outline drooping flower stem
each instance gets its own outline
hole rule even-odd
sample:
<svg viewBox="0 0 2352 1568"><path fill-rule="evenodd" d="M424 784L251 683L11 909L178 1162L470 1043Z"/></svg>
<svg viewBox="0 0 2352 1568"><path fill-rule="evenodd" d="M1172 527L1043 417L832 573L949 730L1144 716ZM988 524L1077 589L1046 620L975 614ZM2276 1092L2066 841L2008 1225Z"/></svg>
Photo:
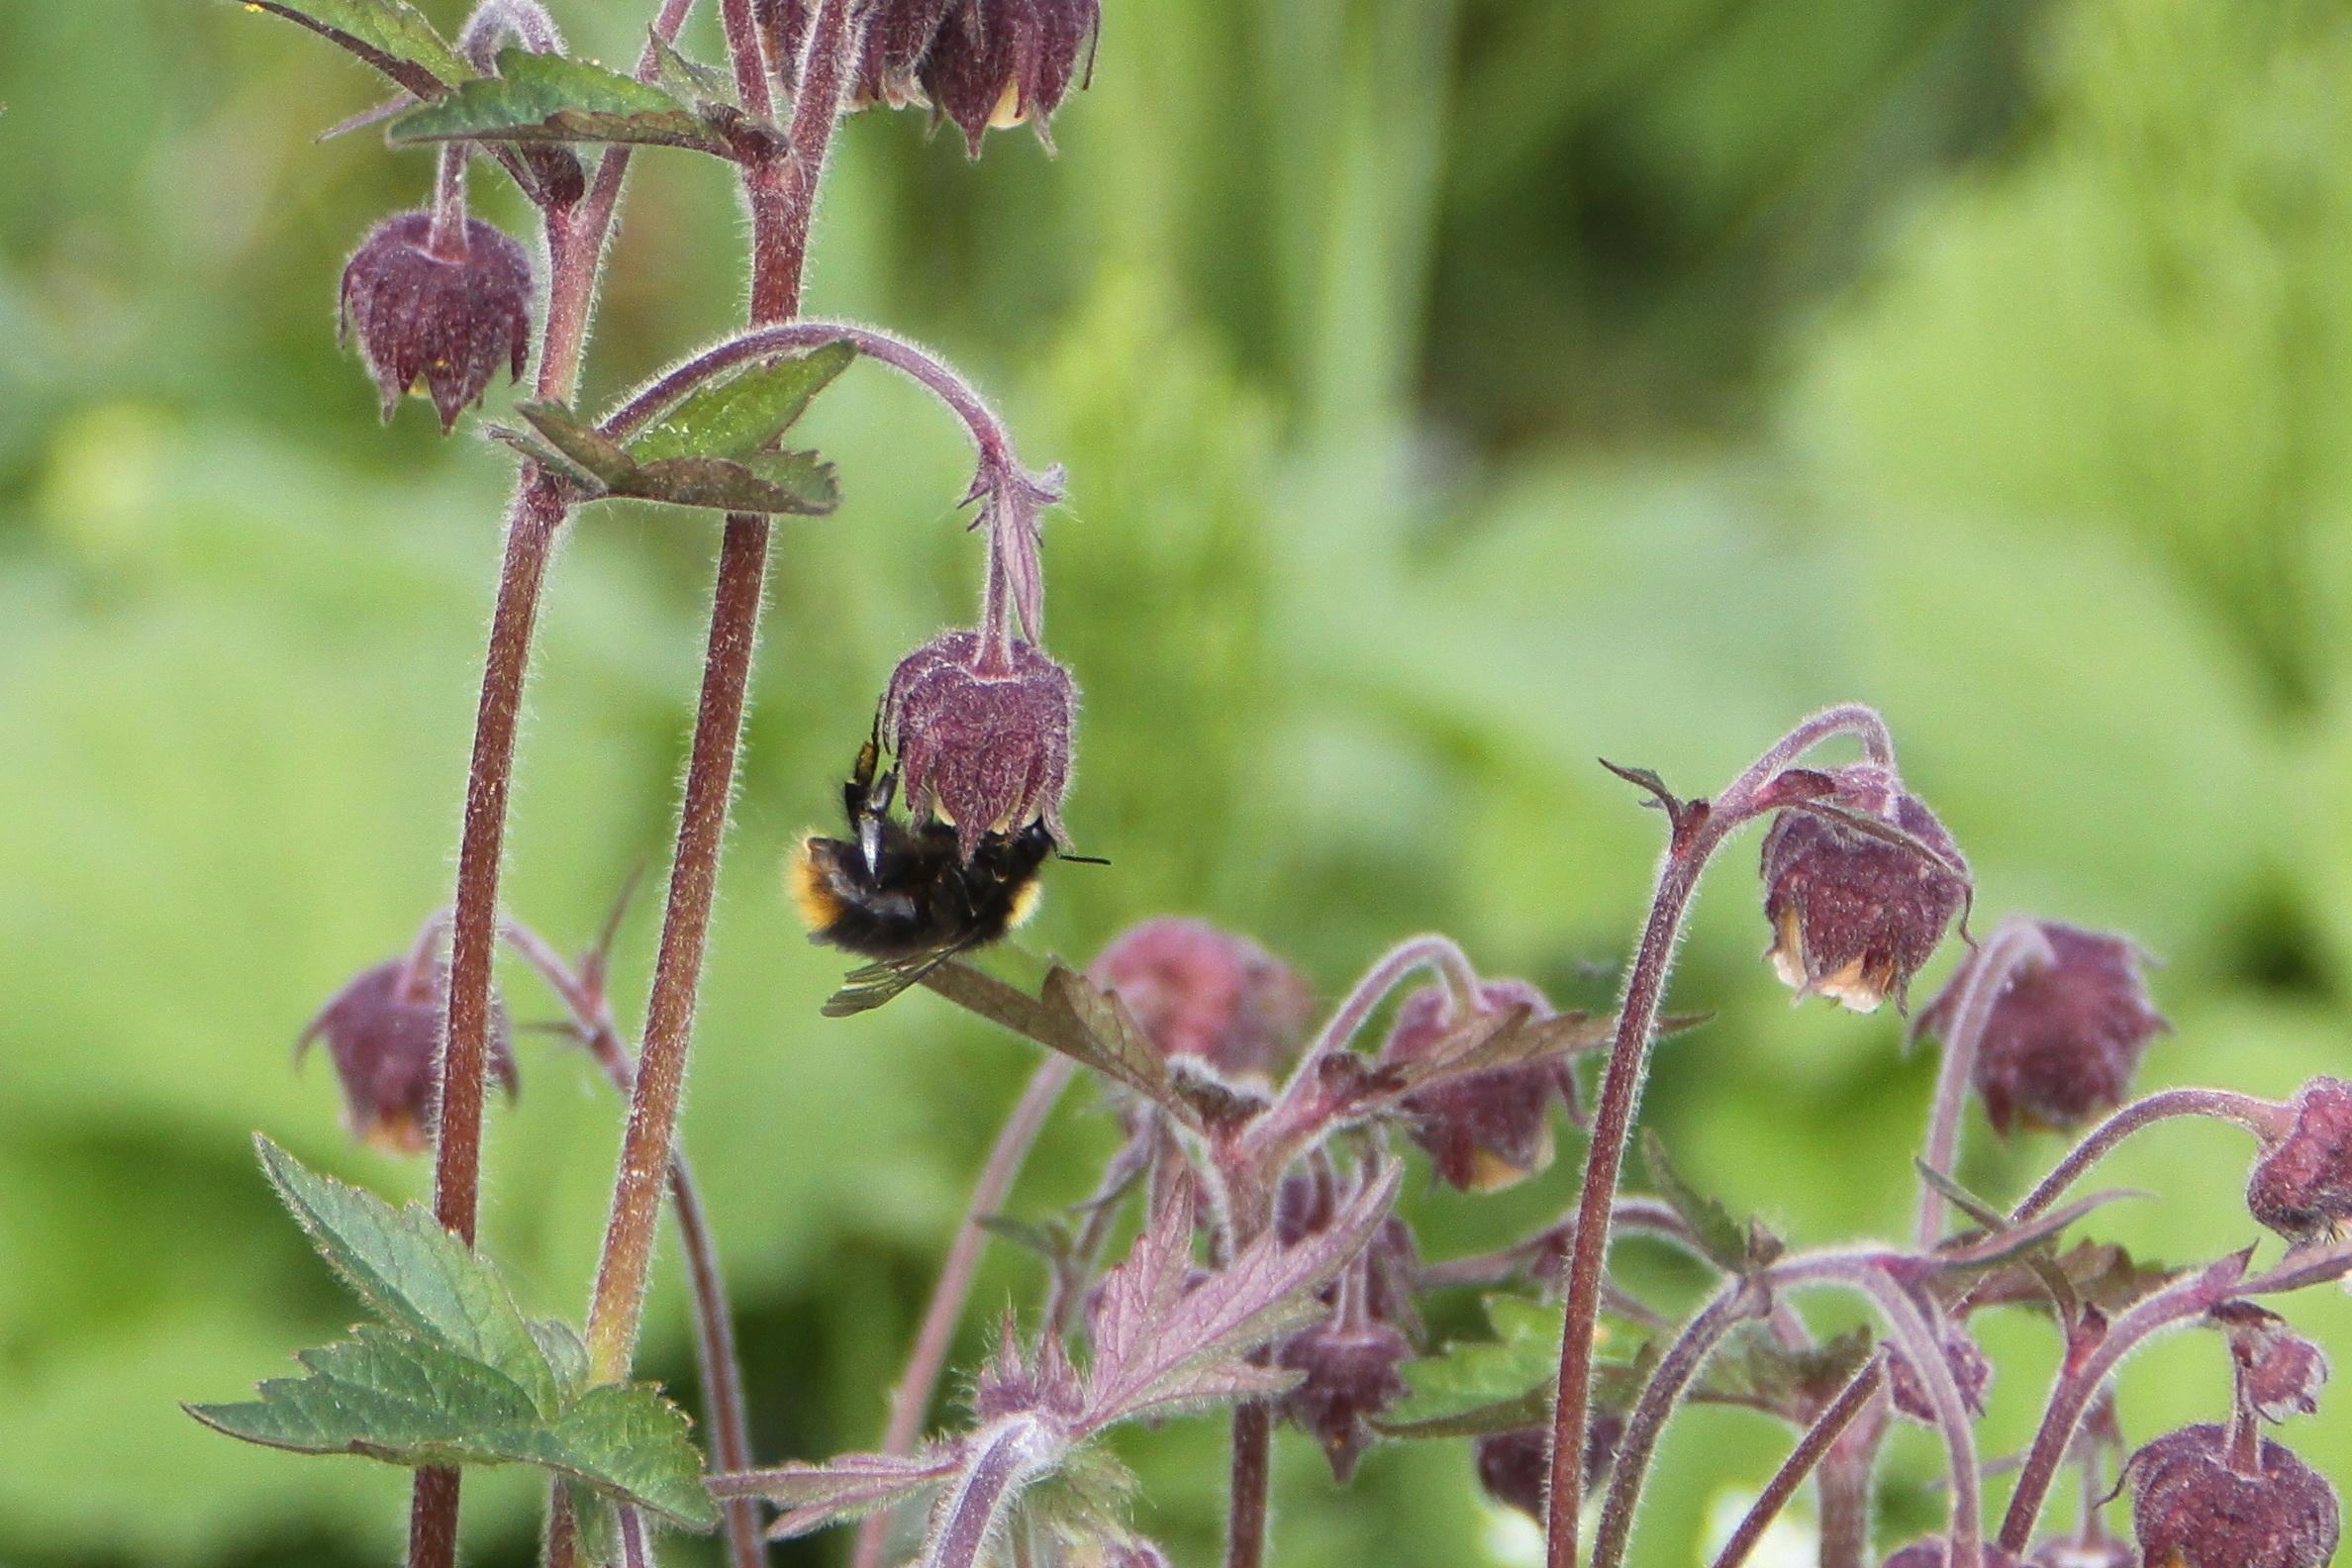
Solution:
<svg viewBox="0 0 2352 1568"><path fill-rule="evenodd" d="M1860 738L1871 760L1891 767L1894 752L1884 723L1869 709L1843 705L1810 717L1764 753L1715 803L1687 803L1676 816L1673 837L1661 862L1649 912L1627 981L1595 1119L1567 1274L1564 1334L1555 1393L1546 1528L1548 1568L1574 1568L1578 1558L1577 1530L1593 1361L1593 1334L1598 1316L1613 1206L1651 1044L1684 916L1709 857L1730 832L1760 812L1767 787L1780 771L1814 745L1842 733Z"/></svg>
<svg viewBox="0 0 2352 1568"><path fill-rule="evenodd" d="M1869 1404L1884 1380L1884 1359L1873 1355L1810 1426L1742 1518L1714 1561L1713 1568L1741 1568L1773 1520L1785 1509L1807 1477ZM1823 1514L1828 1513L1827 1497L1823 1499Z"/></svg>
<svg viewBox="0 0 2352 1568"><path fill-rule="evenodd" d="M461 142L443 145L438 156L435 203L428 243L432 254L441 260L462 260L467 251L467 222L466 171L470 156L470 145Z"/></svg>
<svg viewBox="0 0 2352 1568"><path fill-rule="evenodd" d="M896 1455L911 1451L940 1376L987 1238L983 1221L1000 1210L1045 1121L1074 1074L1076 1063L1067 1057L1050 1053L1041 1061L998 1136L969 1200L931 1299L906 1370L894 1393L881 1452ZM875 1568L886 1541L888 1513L875 1513L861 1521L853 1556L854 1568ZM723 1465L729 1470L748 1468L747 1463Z"/></svg>
<svg viewBox="0 0 2352 1568"><path fill-rule="evenodd" d="M668 1167L682 1096L695 1006L724 842L763 592L770 524L765 517L732 513L725 523L701 691L637 1075L590 1312L587 1337L593 1378L611 1382L626 1377L638 1331L657 1227L661 1180ZM790 155L746 168L745 183L754 216L751 298L753 327L771 325L798 309L809 213L838 106L838 82L845 60L825 63L836 86L820 106L806 90L795 105ZM810 49L842 54L850 42L844 0L824 0ZM779 247L772 240L778 224L804 244ZM781 210L760 215L782 190ZM813 51L808 75L822 74Z"/></svg>
<svg viewBox="0 0 2352 1568"><path fill-rule="evenodd" d="M2292 1107L2232 1091L2202 1088L2184 1088L2157 1092L2114 1112L2068 1153L2012 1212L2012 1225L2036 1219L2108 1152L2136 1132L2172 1118L2196 1116L2232 1123L2265 1139L2283 1138L2293 1126Z"/></svg>
<svg viewBox="0 0 2352 1568"><path fill-rule="evenodd" d="M2294 1290L2352 1273L2352 1241L2291 1252L2272 1269L2250 1279L2221 1264L2199 1270L2146 1297L2115 1318L2101 1340L2079 1363L2060 1367L2042 1421L2021 1467L1998 1542L2012 1554L2024 1551L2079 1423L2106 1381L2122 1360L2155 1334L2195 1320L2223 1301ZM2242 1270L2243 1254L2232 1260Z"/></svg>
<svg viewBox="0 0 2352 1568"><path fill-rule="evenodd" d="M2014 974L2025 965L2052 960L2051 949L2037 923L2019 916L2003 921L1976 956L1966 982L1957 999L1942 1055L1922 1159L1928 1168L1947 1175L1952 1169L1979 1046L1996 1006ZM1913 1241L1923 1250L1931 1248L1940 1237L1945 1202L1943 1194L1932 1182L1920 1181Z"/></svg>

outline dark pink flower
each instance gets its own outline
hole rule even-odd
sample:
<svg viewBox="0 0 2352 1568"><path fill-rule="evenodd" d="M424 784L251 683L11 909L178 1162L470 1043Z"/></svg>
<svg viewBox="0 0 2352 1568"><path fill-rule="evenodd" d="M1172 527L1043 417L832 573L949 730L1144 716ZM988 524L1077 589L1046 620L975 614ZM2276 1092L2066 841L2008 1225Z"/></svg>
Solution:
<svg viewBox="0 0 2352 1568"><path fill-rule="evenodd" d="M296 1047L297 1063L315 1041L324 1040L344 1096L346 1125L354 1137L390 1153L415 1154L428 1147L438 1104L438 1085L444 1029L448 972L445 961L414 966L402 957L361 970L333 997L301 1034ZM493 999L488 1072L513 1096L518 1084L505 1013Z"/></svg>
<svg viewBox="0 0 2352 1568"><path fill-rule="evenodd" d="M1078 691L1067 670L1035 646L1014 640L1007 670L986 668L979 633L960 631L943 634L903 658L890 680L880 719L883 738L895 753L909 812L917 821L932 815L955 826L961 855L968 861L987 833L1012 834L1041 821L1057 843L1067 844L1058 812L1069 779Z"/></svg>
<svg viewBox="0 0 2352 1568"><path fill-rule="evenodd" d="M462 226L462 243L434 247L432 212L420 211L398 214L376 225L347 263L340 287L340 331L357 342L363 361L380 389L384 419L390 419L401 397L421 382L428 388L445 434L463 408L476 402L502 363L519 379L527 361L531 334L532 272L521 245L489 224L469 218Z"/></svg>
<svg viewBox="0 0 2352 1568"><path fill-rule="evenodd" d="M2320 1568L2332 1558L2340 1532L2337 1498L2327 1482L2280 1443L2260 1438L2258 1459L2242 1473L2229 1463L2229 1431L2218 1424L2203 1423L2172 1432L2144 1446L2126 1463L2125 1480L2132 1490L2134 1530L2146 1563L2164 1568Z"/></svg>
<svg viewBox="0 0 2352 1568"><path fill-rule="evenodd" d="M1541 1524L1546 1519L1545 1502L1548 1491L1550 1430L1547 1425L1536 1425L1481 1436L1473 1445L1480 1485L1492 1499L1517 1510ZM1611 1412L1595 1412L1589 1426L1584 1459L1583 1486L1589 1493L1607 1476L1623 1432L1622 1417Z"/></svg>
<svg viewBox="0 0 2352 1568"><path fill-rule="evenodd" d="M1801 993L1829 996L1855 1012L1871 1012L1891 995L1901 1005L1909 980L1923 966L1969 900L1967 869L1951 836L1929 810L1882 766L1859 764L1830 771L1831 789L1815 801L1882 824L1911 841L1892 841L1855 825L1795 807L1776 814L1761 851L1766 917L1776 936L1768 954L1781 978Z"/></svg>
<svg viewBox="0 0 2352 1568"><path fill-rule="evenodd" d="M1553 1157L1552 1111L1565 1100L1559 1062L1544 1060L1440 1079L1402 1098L1409 1133L1431 1157L1439 1177L1460 1190L1483 1192L1507 1187L1548 1167ZM1385 1066L1419 1061L1466 1021L1455 1015L1452 994L1441 986L1413 992L1402 1004L1379 1058ZM1535 1019L1551 1018L1553 1010L1538 989L1523 981L1499 978L1480 983L1480 1005L1496 1013L1524 1005Z"/></svg>
<svg viewBox="0 0 2352 1568"><path fill-rule="evenodd" d="M2336 1234L2352 1213L2352 1083L2322 1075L2307 1082L2294 1099L2292 1130L2265 1150L2252 1170L2246 1195L2251 1214L2261 1223L2294 1242L2317 1241Z"/></svg>
<svg viewBox="0 0 2352 1568"><path fill-rule="evenodd" d="M1197 920L1165 917L1143 921L1115 937L1090 965L1089 978L1118 996L1164 1055L1198 1057L1228 1078L1268 1075L1293 1051L1312 1014L1313 996L1302 976L1253 941Z"/></svg>

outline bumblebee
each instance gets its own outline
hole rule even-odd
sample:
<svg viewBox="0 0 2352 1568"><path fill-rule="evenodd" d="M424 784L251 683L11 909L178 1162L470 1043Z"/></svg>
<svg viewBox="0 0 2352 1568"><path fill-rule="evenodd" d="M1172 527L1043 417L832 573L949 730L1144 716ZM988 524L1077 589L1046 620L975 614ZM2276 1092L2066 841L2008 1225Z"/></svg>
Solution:
<svg viewBox="0 0 2352 1568"><path fill-rule="evenodd" d="M988 833L966 862L952 825L931 818L911 825L890 816L897 785L896 771L880 771L879 739L868 739L842 792L850 838L808 834L787 863L787 887L813 939L875 961L851 972L824 1010L827 1017L846 1016L880 1006L951 957L1002 938L1031 915L1040 894L1039 871L1058 848L1043 822L1032 823L1013 833Z"/></svg>

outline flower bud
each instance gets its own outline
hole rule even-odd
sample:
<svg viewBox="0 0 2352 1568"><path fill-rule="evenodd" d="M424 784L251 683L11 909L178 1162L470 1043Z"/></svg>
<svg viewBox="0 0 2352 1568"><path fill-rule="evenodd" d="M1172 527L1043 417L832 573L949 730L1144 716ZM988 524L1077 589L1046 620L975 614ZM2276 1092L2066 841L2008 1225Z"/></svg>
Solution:
<svg viewBox="0 0 2352 1568"><path fill-rule="evenodd" d="M379 222L350 258L341 282L339 336L356 339L364 362L380 390L384 418L389 421L401 397L422 379L447 433L462 408L477 401L502 362L519 379L527 361L531 330L532 275L528 257L517 243L484 221L465 220L462 246L433 246L434 214L415 210Z"/></svg>
<svg viewBox="0 0 2352 1568"><path fill-rule="evenodd" d="M344 1096L346 1126L354 1137L385 1152L414 1155L427 1147L436 1111L448 983L448 964L438 960L418 974L406 957L371 966L352 978L327 1004L300 1036L296 1048L297 1064L316 1040L324 1039ZM519 1087L505 1013L493 999L488 1070L512 1097Z"/></svg>
<svg viewBox="0 0 2352 1568"><path fill-rule="evenodd" d="M1281 1397L1280 1413L1323 1443L1335 1480L1344 1485L1373 1436L1365 1421L1406 1396L1408 1389L1396 1368L1414 1355L1413 1345L1400 1330L1364 1313L1357 1323L1343 1323L1345 1312L1290 1336L1276 1351L1279 1366L1306 1374L1303 1381Z"/></svg>
<svg viewBox="0 0 2352 1568"><path fill-rule="evenodd" d="M896 754L909 813L918 821L934 816L955 826L961 855L968 861L988 833L1011 834L1040 821L1059 844L1067 844L1058 812L1068 780L1078 692L1067 670L1036 647L1015 639L1009 669L1000 673L985 667L979 633L947 632L909 654L893 672L880 716L883 738Z"/></svg>
<svg viewBox="0 0 2352 1568"><path fill-rule="evenodd" d="M2285 1319L2251 1302L2229 1302L2213 1309L2208 1316L2226 1332L2238 1374L2238 1397L2266 1421L2279 1424L2292 1416L2316 1413L2318 1393L2330 1374L2326 1357L2315 1343L2294 1331Z"/></svg>
<svg viewBox="0 0 2352 1568"><path fill-rule="evenodd" d="M1960 1325L1936 1314L1944 1359L1967 1410L1979 1418L1984 1414L1995 1368L1974 1340ZM1888 1348L1889 1396L1896 1411L1926 1425L1938 1424L1933 1404L1915 1366L1900 1350Z"/></svg>
<svg viewBox="0 0 2352 1568"><path fill-rule="evenodd" d="M2042 921L2033 927L2047 946L2046 959L2014 962L1991 1010L1976 1050L1973 1078L1993 1126L2006 1134L2019 1119L2031 1127L2067 1129L2122 1104L2147 1043L2170 1027L2151 1005L2141 974L2142 953L2129 939ZM1995 955L1997 939L1965 956L1939 994L1919 1016L1917 1029L1949 1041L1961 997L1983 963Z"/></svg>
<svg viewBox="0 0 2352 1568"><path fill-rule="evenodd" d="M2246 1200L2253 1218L2295 1243L2317 1241L2336 1235L2352 1212L2352 1083L2322 1075L2309 1080L2294 1098L2292 1129L2263 1152L2252 1170Z"/></svg>
<svg viewBox="0 0 2352 1568"><path fill-rule="evenodd" d="M1197 920L1161 917L1128 928L1102 950L1088 971L1091 980L1117 994L1162 1054L1202 1059L1226 1078L1265 1077L1290 1055L1311 1017L1313 996L1303 978L1252 940Z"/></svg>
<svg viewBox="0 0 2352 1568"><path fill-rule="evenodd" d="M965 133L969 154L977 157L985 132L1029 122L1049 147L1047 124L1078 71L1079 54L1100 27L1099 0L964 0L947 11L921 61L919 77L931 102Z"/></svg>
<svg viewBox="0 0 2352 1568"><path fill-rule="evenodd" d="M1553 1158L1552 1106L1563 1099L1560 1064L1546 1059L1439 1079L1401 1098L1410 1136L1431 1157L1438 1176L1459 1190L1481 1193L1505 1188L1547 1168ZM1452 994L1440 985L1418 990L1403 1002L1379 1058L1384 1065L1399 1065L1421 1059L1465 1020L1455 1016ZM1553 1010L1538 989L1523 981L1505 979L1480 982L1480 1006L1495 1013L1525 1005L1536 1020L1552 1016Z"/></svg>
<svg viewBox="0 0 2352 1568"><path fill-rule="evenodd" d="M1549 1426L1534 1425L1482 1436L1475 1441L1474 1452L1480 1485L1493 1500L1518 1510L1540 1524L1546 1520L1545 1502L1549 1481ZM1607 1476L1623 1432L1623 1419L1616 1413L1596 1411L1591 1418L1584 1456L1583 1488L1590 1493Z"/></svg>
<svg viewBox="0 0 2352 1568"><path fill-rule="evenodd" d="M1815 800L1878 821L1916 841L1907 844L1872 835L1862 829L1799 808L1778 812L1763 843L1762 860L1766 917L1776 935L1768 954L1779 976L1802 995L1824 994L1855 1012L1872 1012L1891 994L1901 1007L1909 980L1923 966L1968 901L1970 886L1964 862L1951 835L1921 802L1902 789L1894 773L1871 763L1832 770L1832 789Z"/></svg>
<svg viewBox="0 0 2352 1568"><path fill-rule="evenodd" d="M2259 1439L2259 1458L2243 1474L2229 1464L2229 1433L2221 1425L2203 1422L2157 1438L2134 1454L2125 1467L2125 1482L2132 1488L2134 1528L2145 1562L2172 1568L2320 1568L2333 1556L2339 1533L2338 1500L2327 1482L2284 1446L2267 1438Z"/></svg>

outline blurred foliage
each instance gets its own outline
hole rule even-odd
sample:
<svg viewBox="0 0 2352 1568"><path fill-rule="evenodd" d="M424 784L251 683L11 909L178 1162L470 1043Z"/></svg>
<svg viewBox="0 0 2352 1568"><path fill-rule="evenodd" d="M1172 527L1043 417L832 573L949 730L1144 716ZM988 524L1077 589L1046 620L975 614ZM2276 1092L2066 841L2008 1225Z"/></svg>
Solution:
<svg viewBox="0 0 2352 1568"><path fill-rule="evenodd" d="M1595 753L1710 789L1801 712L1838 697L1876 701L1980 873L1980 923L2013 908L2131 931L2171 962L2156 984L2178 1029L2146 1075L2277 1093L2352 1058L2352 17L2338 0L1111 0L1096 78L1056 126L1058 160L1009 136L976 168L909 114L850 126L820 234L813 308L883 321L935 343L1003 394L1029 460L1069 464L1071 503L1048 523L1054 637L1089 697L1072 832L1114 866L1062 868L1029 944L1081 957L1143 913L1206 913L1297 956L1328 994L1391 938L1433 926L1571 1002L1603 1003L1640 908L1658 829ZM386 432L328 328L339 257L376 215L423 199L430 158L314 135L375 90L317 41L224 3L13 5L0 30L0 1554L13 1568L387 1562L400 1541L402 1479L361 1463L266 1455L204 1433L173 1402L236 1397L348 1317L249 1163L250 1128L394 1196L427 1174L343 1146L326 1073L287 1071L292 1036L343 977L398 948L446 889L506 462L409 410ZM971 607L978 555L953 507L968 466L951 425L905 385L855 370L802 427L843 474L840 515L784 530L687 1124L739 1298L763 1456L865 1446L968 1178L1029 1067L1022 1049L918 998L838 1026L815 1015L840 964L803 943L775 888L782 849L831 804L893 658ZM631 868L665 851L715 539L707 517L611 507L579 519L548 602L513 836L511 907L565 944L585 941ZM1694 1181L1804 1242L1900 1225L1931 1062L1898 1052L1899 1022L1789 1008L1754 958L1765 937L1735 850L1703 900L1676 996L1715 1022L1664 1048L1648 1105ZM577 1311L592 1263L619 1117L584 1062L527 1036L521 1106L494 1114L487 1234L533 1312ZM736 207L722 170L656 151L639 158L590 374L593 401L726 328L740 310ZM1341 1495L1308 1442L1284 1439L1278 1530L1285 1565L1509 1561L1527 1541L1477 1502L1462 1444L1376 1451ZM2165 1194L2102 1217L2100 1231L2166 1258L2242 1244L2236 1133L2169 1128L2114 1160L2113 1179ZM1753 1415L1697 1409L1669 1436L1639 1561L1680 1568L1728 1490L1760 1484L1782 1440ZM1133 1436L1150 1527L1188 1563L1213 1553L1224 1478L1214 1422ZM1487 1201L1418 1190L1409 1204L1434 1255L1491 1243L1566 1204L1575 1147L1542 1181ZM2194 1335L2156 1349L2125 1382L2132 1431L2216 1414L2222 1358ZM2020 1441L2050 1366L2047 1333L2021 1315L1994 1325L1993 1452ZM1081 1195L1113 1131L1076 1102L1049 1133L1015 1206L1032 1215ZM471 1485L476 1561L526 1561L538 1500L524 1476ZM1971 1132L1963 1178L2012 1192L2057 1144ZM576 0L559 8L583 53L625 58L641 4ZM1932 1519L1923 1438L1894 1446L1891 1533ZM649 1369L691 1393L675 1280L665 1281ZM2339 1483L2352 1482L2352 1422L2326 1418L2289 1435ZM2290 1309L2352 1366L2352 1303L2329 1291ZM651 900L625 926L621 994L642 994ZM1033 1266L995 1255L978 1301L1034 1291ZM526 1020L554 1010L519 973L509 1001Z"/></svg>

